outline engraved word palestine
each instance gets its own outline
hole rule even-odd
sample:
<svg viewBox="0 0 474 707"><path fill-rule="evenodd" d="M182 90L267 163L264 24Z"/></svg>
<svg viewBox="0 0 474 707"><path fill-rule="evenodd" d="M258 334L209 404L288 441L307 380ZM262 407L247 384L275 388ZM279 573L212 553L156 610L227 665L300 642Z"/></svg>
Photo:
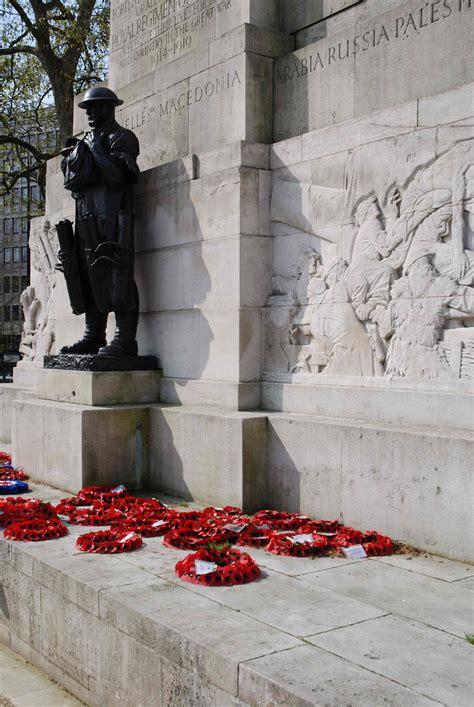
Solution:
<svg viewBox="0 0 474 707"><path fill-rule="evenodd" d="M334 46L330 46L325 50L288 63L276 68L276 79L281 83L285 83L289 80L301 77L337 62L395 40L405 39L410 36L412 32L418 32L431 25L446 20L456 13L471 9L474 0L432 0L431 2L427 2L418 10L399 17L392 21L391 25L383 24L366 31Z"/></svg>

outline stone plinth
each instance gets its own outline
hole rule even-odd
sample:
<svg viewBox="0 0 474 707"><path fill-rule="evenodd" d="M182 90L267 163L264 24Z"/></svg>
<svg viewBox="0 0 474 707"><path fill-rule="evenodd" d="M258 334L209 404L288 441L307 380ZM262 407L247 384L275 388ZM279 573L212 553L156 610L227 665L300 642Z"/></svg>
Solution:
<svg viewBox="0 0 474 707"><path fill-rule="evenodd" d="M104 407L37 399L35 400L15 400L12 407L12 454L14 463L28 471L34 479L72 493L90 484L123 484L132 489L142 488L146 478L148 459L148 409L142 406L125 406Z"/></svg>
<svg viewBox="0 0 474 707"><path fill-rule="evenodd" d="M0 384L0 408L1 412L0 417L0 443L9 443L11 440L11 407L13 400L15 400L18 394L18 387L11 383L7 384Z"/></svg>
<svg viewBox="0 0 474 707"><path fill-rule="evenodd" d="M151 489L159 489L186 499L197 499L219 506L231 504L241 507L247 512L253 512L265 506L267 495L266 472L266 437L267 421L264 413L239 413L211 407L187 407L153 406L150 411L150 451L149 482Z"/></svg>
<svg viewBox="0 0 474 707"><path fill-rule="evenodd" d="M42 362L28 361L23 359L16 366L13 373L13 381L15 385L21 388L33 390L36 389L37 385L42 374L43 369Z"/></svg>
<svg viewBox="0 0 474 707"><path fill-rule="evenodd" d="M152 403L159 401L160 381L160 375L159 371L91 371L82 371L51 369L45 369L41 378L37 391L39 398L61 402L73 403L91 406L102 406Z"/></svg>
<svg viewBox="0 0 474 707"><path fill-rule="evenodd" d="M469 433L473 431L474 413L474 396L472 387L460 382L454 383L430 382L421 384L417 381L408 382L404 379L360 381L352 377L319 376L316 380L289 384L266 382L262 384L262 407L267 410L313 415L344 420L355 420L369 424L412 425L442 432L449 430L462 430Z"/></svg>
<svg viewBox="0 0 474 707"><path fill-rule="evenodd" d="M146 480L148 460L148 404L159 401L160 372L156 370L114 371L68 370L44 368L36 392L37 398L16 400L12 405L12 450L14 463L27 469L34 478L64 490L74 492L89 484L123 483L132 488L142 488ZM49 357L54 364L60 357ZM101 357L81 357L93 360Z"/></svg>

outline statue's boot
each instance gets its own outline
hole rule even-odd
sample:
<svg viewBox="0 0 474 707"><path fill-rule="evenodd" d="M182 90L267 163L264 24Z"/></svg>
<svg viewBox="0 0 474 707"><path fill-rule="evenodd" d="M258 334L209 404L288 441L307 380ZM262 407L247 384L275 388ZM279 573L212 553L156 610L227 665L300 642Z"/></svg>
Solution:
<svg viewBox="0 0 474 707"><path fill-rule="evenodd" d="M97 354L100 348L106 344L106 331L107 315L100 312L86 312L85 319L85 329L83 337L72 345L63 347L60 351L61 354L74 354L78 355L91 354Z"/></svg>
<svg viewBox="0 0 474 707"><path fill-rule="evenodd" d="M138 352L138 348L136 340L136 333L138 321L138 309L126 312L115 312L116 322L116 328L114 337L110 344L102 347L98 352L100 356L118 357L119 356L135 356Z"/></svg>

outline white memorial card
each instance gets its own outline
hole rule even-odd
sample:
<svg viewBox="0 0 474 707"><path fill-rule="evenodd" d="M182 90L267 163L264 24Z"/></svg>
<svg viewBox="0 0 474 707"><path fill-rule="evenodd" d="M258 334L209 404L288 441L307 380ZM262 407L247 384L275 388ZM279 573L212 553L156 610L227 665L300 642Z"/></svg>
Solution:
<svg viewBox="0 0 474 707"><path fill-rule="evenodd" d="M217 564L210 562L203 561L199 560L195 560L195 570L197 575L204 575L209 574L217 570Z"/></svg>
<svg viewBox="0 0 474 707"><path fill-rule="evenodd" d="M312 534L299 534L290 537L291 542L295 544L302 544L307 542L311 543L315 540L314 539Z"/></svg>
<svg viewBox="0 0 474 707"><path fill-rule="evenodd" d="M239 533L246 527L246 524L237 524L229 523L225 525L224 524L223 528L234 532Z"/></svg>
<svg viewBox="0 0 474 707"><path fill-rule="evenodd" d="M123 543L135 537L135 533L133 532L129 532L125 537L121 538L119 542Z"/></svg>
<svg viewBox="0 0 474 707"><path fill-rule="evenodd" d="M342 550L343 553L346 558L355 559L368 557L362 545L358 544L353 546L347 547L343 547Z"/></svg>

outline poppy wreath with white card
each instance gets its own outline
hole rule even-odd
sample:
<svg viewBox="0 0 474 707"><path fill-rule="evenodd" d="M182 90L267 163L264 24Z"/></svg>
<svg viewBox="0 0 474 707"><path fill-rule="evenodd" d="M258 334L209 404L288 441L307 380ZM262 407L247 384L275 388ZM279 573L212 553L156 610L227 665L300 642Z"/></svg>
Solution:
<svg viewBox="0 0 474 707"><path fill-rule="evenodd" d="M132 531L126 531L114 529L103 531L98 531L87 533L78 537L76 541L76 547L83 552L106 554L120 553L132 551L141 547L143 543L141 536Z"/></svg>
<svg viewBox="0 0 474 707"><path fill-rule="evenodd" d="M150 513L167 512L171 511L168 507L157 499L146 497L122 496L113 496L107 500L107 502L120 510L136 514L141 513L146 514Z"/></svg>
<svg viewBox="0 0 474 707"><path fill-rule="evenodd" d="M275 533L266 523L258 524L250 523L243 528L239 534L237 541L237 545L259 548L266 547Z"/></svg>
<svg viewBox="0 0 474 707"><path fill-rule="evenodd" d="M0 525L7 526L24 520L57 519L56 511L50 503L34 499L13 498L7 499L0 499Z"/></svg>
<svg viewBox="0 0 474 707"><path fill-rule="evenodd" d="M114 529L126 532L134 532L144 537L156 537L164 535L170 530L170 525L174 519L172 513L169 518L163 517L149 516L144 518L139 516L127 516L127 518L121 522L114 523Z"/></svg>
<svg viewBox="0 0 474 707"><path fill-rule="evenodd" d="M202 521L205 517L201 511L191 510L193 511L175 511L175 517L174 522L172 527L177 528L192 527L194 523Z"/></svg>
<svg viewBox="0 0 474 707"><path fill-rule="evenodd" d="M80 499L76 497L69 497L61 499L54 508L57 514L69 516L73 512L79 507L83 507L90 506L91 502Z"/></svg>
<svg viewBox="0 0 474 707"><path fill-rule="evenodd" d="M96 501L90 506L80 506L76 508L69 513L69 522L77 525L96 526L108 526L117 521L124 522L127 517L126 513L114 507L109 506L100 501Z"/></svg>
<svg viewBox="0 0 474 707"><path fill-rule="evenodd" d="M349 531L353 531L350 536L346 535L345 537L341 534L337 545L340 550L340 554L342 554L342 548L346 547L350 547L356 544L361 544L368 556L380 556L394 554L395 548L393 541L387 536L382 535L375 531L368 531L364 533L348 528Z"/></svg>
<svg viewBox="0 0 474 707"><path fill-rule="evenodd" d="M325 554L329 548L329 543L327 538L316 533L288 533L274 534L266 547L267 552L278 555L286 555L298 557L306 557L321 554Z"/></svg>
<svg viewBox="0 0 474 707"><path fill-rule="evenodd" d="M170 531L164 536L163 541L165 546L175 549L191 550L203 547L211 543L231 543L235 541L237 537L237 533L221 528L204 527L199 524L192 527L177 528Z"/></svg>
<svg viewBox="0 0 474 707"><path fill-rule="evenodd" d="M254 560L247 553L243 553L236 549L227 546L220 549L214 548L203 548L177 562L175 570L178 577L187 582L207 586L232 586L252 582L260 577L260 569Z"/></svg>
<svg viewBox="0 0 474 707"><path fill-rule="evenodd" d="M230 506L226 506L222 508L208 507L204 508L201 512L204 517L214 517L216 518L232 516L238 516L242 514L242 509L238 507Z"/></svg>
<svg viewBox="0 0 474 707"><path fill-rule="evenodd" d="M309 516L281 511L263 510L254 514L252 520L257 524L268 524L272 529L279 530L297 530L304 524L310 521Z"/></svg>
<svg viewBox="0 0 474 707"><path fill-rule="evenodd" d="M119 498L124 498L129 496L129 491L122 485L114 486L93 486L85 487L77 493L77 498L91 502L97 500L112 502Z"/></svg>

